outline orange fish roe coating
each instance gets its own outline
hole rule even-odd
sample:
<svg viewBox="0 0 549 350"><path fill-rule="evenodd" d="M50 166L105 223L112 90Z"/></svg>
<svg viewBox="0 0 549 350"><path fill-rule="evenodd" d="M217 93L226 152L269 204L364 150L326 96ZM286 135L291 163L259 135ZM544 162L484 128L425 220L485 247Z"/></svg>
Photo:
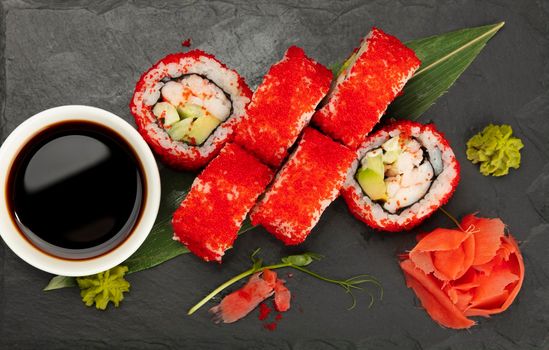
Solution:
<svg viewBox="0 0 549 350"><path fill-rule="evenodd" d="M271 68L254 94L251 102L248 106L245 118L237 127L235 142L249 150L263 162L273 167L278 167L286 156L289 148L295 142L303 128L308 124L318 104L328 92L332 78L332 73L324 66L307 57L301 48L292 46L287 51L283 59Z"/></svg>
<svg viewBox="0 0 549 350"><path fill-rule="evenodd" d="M355 54L359 55L355 62L350 68L344 80L340 81L343 77L339 77L327 103L314 115L313 122L325 133L352 149L356 149L361 143L383 115L389 104L399 93L421 63L412 50L408 48L396 38L374 27L369 35L364 38L360 48L355 50Z"/></svg>
<svg viewBox="0 0 549 350"><path fill-rule="evenodd" d="M269 183L274 175L271 169L261 163L253 156L235 144L227 144L216 158L215 157L194 181L189 193L174 214L172 222L175 239L186 245L189 250L206 261L220 261L226 249L230 248L237 236L238 231L248 212Z"/></svg>
<svg viewBox="0 0 549 350"><path fill-rule="evenodd" d="M325 208L337 197L350 167L356 155L353 151L323 135L314 129L306 128L297 148L277 176L273 184L264 197L252 211L251 218L254 225L260 224L287 245L294 245L303 242L316 224Z"/></svg>

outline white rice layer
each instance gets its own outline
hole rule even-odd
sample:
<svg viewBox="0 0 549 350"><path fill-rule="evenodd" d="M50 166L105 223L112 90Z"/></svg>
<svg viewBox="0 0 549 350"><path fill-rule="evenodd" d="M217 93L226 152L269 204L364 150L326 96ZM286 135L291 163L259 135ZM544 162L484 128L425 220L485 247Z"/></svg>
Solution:
<svg viewBox="0 0 549 350"><path fill-rule="evenodd" d="M145 84L135 93L133 101L135 105L134 112L146 120L146 132L153 139L157 140L163 148L175 154L186 154L190 157L196 156L196 150L199 157L206 157L216 150L216 143L227 138L228 134L232 132L232 125L244 115L246 106L250 101L240 87L237 73L221 65L218 61L206 56L197 57L183 57L177 62L166 64L161 62L153 69L148 72L144 78ZM157 123L157 119L150 107L154 105L160 97L160 90L164 84L161 80L167 77L174 79L186 74L196 74L204 76L213 82L230 96L233 110L231 116L214 131L201 146L193 146L186 143L172 140L164 128Z"/></svg>
<svg viewBox="0 0 549 350"><path fill-rule="evenodd" d="M442 201L447 195L453 191L453 180L459 176L454 153L450 147L446 147L441 135L437 133L433 133L431 129L422 129L416 126L411 128L411 133L409 136L416 138L430 155L437 148L441 151L442 163L443 167L441 172L432 183L430 188L423 198L409 207L397 214L392 214L384 210L380 204L371 200L363 191L361 187L355 178L355 175L360 164L360 160L365 156L368 151L381 147L384 142L393 137L400 135L401 131L397 128L389 132L383 131L376 133L374 137L369 138L357 152L358 158L353 164L343 188L347 191L353 191L353 197L357 202L358 207L364 208L364 214L372 217L373 220L377 222L380 227L391 225L404 225L412 221L416 221L431 214L433 210L439 207Z"/></svg>

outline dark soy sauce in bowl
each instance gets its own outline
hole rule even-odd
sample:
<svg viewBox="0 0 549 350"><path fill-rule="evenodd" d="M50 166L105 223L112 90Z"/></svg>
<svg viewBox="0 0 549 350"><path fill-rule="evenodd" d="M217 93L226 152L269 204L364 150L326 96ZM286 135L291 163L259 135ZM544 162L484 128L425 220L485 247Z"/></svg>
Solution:
<svg viewBox="0 0 549 350"><path fill-rule="evenodd" d="M8 203L13 219L20 231L32 245L51 255L68 259L86 259L104 254L121 244L131 233L141 215L143 199L146 193L141 165L132 148L114 131L104 126L86 121L70 121L56 124L38 133L21 149L10 169L7 186Z"/></svg>

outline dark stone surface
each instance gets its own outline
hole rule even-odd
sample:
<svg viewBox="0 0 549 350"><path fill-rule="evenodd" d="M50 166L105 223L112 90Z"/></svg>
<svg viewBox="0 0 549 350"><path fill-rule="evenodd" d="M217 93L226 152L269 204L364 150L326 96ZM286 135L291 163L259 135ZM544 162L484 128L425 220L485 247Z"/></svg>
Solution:
<svg viewBox="0 0 549 350"><path fill-rule="evenodd" d="M337 277L367 272L379 277L385 288L385 299L368 309L368 295L360 293L356 310L347 311L350 300L341 290L296 273L288 282L295 300L274 333L263 329L255 313L233 325L213 326L205 310L187 318L185 310L220 282L247 267L249 252L260 246L267 261L275 261L289 251L259 228L242 236L221 266L203 263L188 254L155 268L129 277L133 287L120 308L101 312L83 307L76 288L47 293L40 291L51 276L27 265L6 248L0 245L0 348L180 348L413 349L540 349L549 347L549 162L549 85L549 3L545 1L341 1L150 1L10 1L1 2L0 133L1 141L22 121L45 108L66 104L91 104L132 120L127 107L135 81L144 70L167 53L181 50L181 40L192 37L194 47L210 51L242 74L253 87L290 44L300 45L313 57L328 65L344 58L373 24L405 40L506 20L506 24L454 86L420 120L434 121L452 143L463 168L463 178L447 209L459 216L479 210L482 216L500 216L522 243L527 272L523 290L507 313L479 320L479 325L467 332L440 329L419 306L412 292L406 288L397 264L396 254L413 246L413 234L382 235L373 232L350 216L342 199L332 203L303 247L328 256L313 266L315 270ZM510 123L525 144L521 169L501 179L483 177L464 156L465 141L489 122ZM414 232L452 224L440 213Z"/></svg>

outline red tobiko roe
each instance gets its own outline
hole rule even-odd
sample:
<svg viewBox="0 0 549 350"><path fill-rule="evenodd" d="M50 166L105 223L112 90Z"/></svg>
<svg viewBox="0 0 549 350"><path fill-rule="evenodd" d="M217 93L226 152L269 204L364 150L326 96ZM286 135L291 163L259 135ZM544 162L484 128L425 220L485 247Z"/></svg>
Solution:
<svg viewBox="0 0 549 350"><path fill-rule="evenodd" d="M524 266L520 249L512 236L505 233L505 224L499 219L480 218L473 215L467 215L462 221L459 229L449 229L439 228L427 234L418 235L418 244L407 254L403 255L400 265L404 273L407 286L413 290L432 319L444 327L459 329L468 328L476 324L469 316L488 316L503 312L512 304L522 285L524 277Z"/></svg>
<svg viewBox="0 0 549 350"><path fill-rule="evenodd" d="M181 45L184 47L190 48L189 47L191 46L192 40L191 38L188 38L183 41L182 41Z"/></svg>
<svg viewBox="0 0 549 350"><path fill-rule="evenodd" d="M259 306L259 315L258 317L260 321L264 320L269 316L272 311L272 310L266 303L262 302Z"/></svg>

